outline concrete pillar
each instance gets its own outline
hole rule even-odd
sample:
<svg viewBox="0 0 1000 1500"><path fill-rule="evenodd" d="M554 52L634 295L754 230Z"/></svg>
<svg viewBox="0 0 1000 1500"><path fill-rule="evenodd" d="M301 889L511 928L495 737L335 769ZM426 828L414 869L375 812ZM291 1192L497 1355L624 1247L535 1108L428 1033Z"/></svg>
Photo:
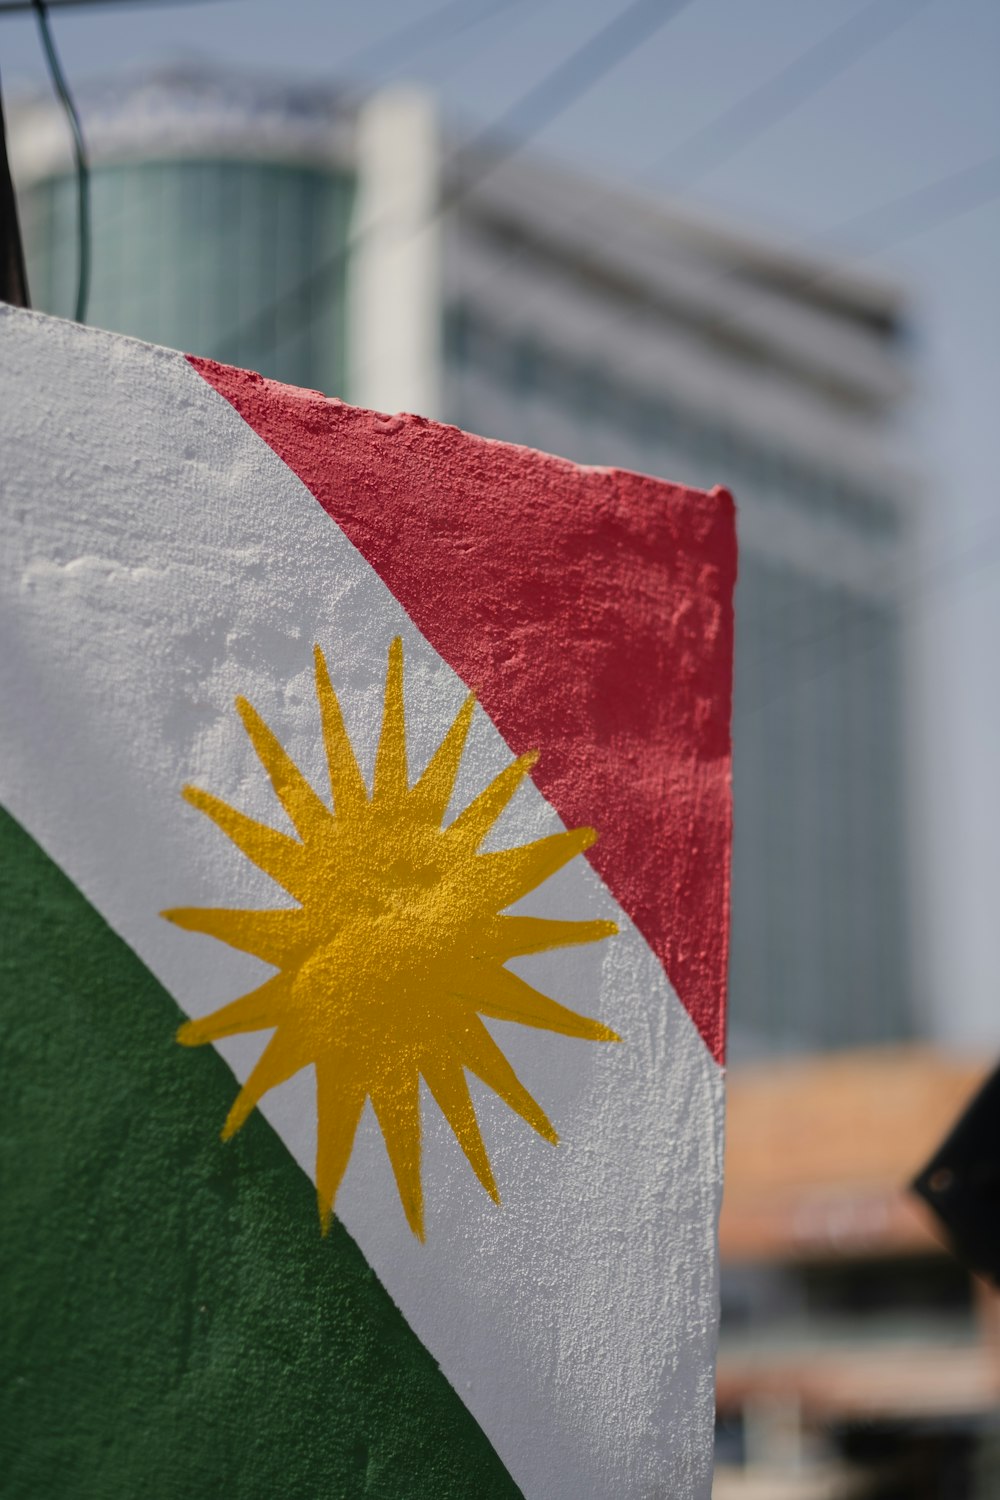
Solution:
<svg viewBox="0 0 1000 1500"><path fill-rule="evenodd" d="M442 224L436 213L439 185L440 147L438 125L432 99L424 92L408 86L379 91L360 108L356 127L357 195L352 236L358 243L349 265L347 283L348 401L387 412L408 411L431 417L440 416L442 315L440 278Z"/></svg>

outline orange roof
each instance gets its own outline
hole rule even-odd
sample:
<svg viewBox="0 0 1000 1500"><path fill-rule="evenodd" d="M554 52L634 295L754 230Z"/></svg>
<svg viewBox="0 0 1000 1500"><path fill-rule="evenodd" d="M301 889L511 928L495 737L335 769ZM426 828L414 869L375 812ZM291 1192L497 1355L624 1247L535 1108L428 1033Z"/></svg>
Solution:
<svg viewBox="0 0 1000 1500"><path fill-rule="evenodd" d="M726 1180L719 1236L724 1259L801 1259L841 1253L872 1255L933 1250L938 1242L930 1214L906 1186L937 1148L985 1076L990 1065L922 1046L868 1050L734 1068L729 1075L727 1119Z"/></svg>

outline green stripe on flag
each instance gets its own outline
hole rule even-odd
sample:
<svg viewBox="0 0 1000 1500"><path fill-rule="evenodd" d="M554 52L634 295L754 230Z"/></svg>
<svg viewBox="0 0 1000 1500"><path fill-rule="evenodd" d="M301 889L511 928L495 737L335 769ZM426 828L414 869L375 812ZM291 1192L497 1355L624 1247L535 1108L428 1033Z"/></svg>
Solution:
<svg viewBox="0 0 1000 1500"><path fill-rule="evenodd" d="M223 1146L216 1131L233 1098L233 1077L215 1051L184 1052L173 1039L182 1016L168 994L17 824L0 812L0 904L5 916L0 971L3 1237L0 1247L0 1470L5 1500L50 1496L270 1500L364 1497L491 1500L519 1494L483 1433L399 1314L341 1224L321 1239L312 1184L258 1113L236 1139Z"/></svg>

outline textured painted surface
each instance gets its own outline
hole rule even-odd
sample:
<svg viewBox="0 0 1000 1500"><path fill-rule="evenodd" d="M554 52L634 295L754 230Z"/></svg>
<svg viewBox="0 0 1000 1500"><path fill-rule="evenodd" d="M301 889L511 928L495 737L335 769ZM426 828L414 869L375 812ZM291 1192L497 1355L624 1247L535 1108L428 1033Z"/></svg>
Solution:
<svg viewBox="0 0 1000 1500"><path fill-rule="evenodd" d="M230 1072L213 1051L185 1055L172 1040L181 1014L166 992L12 819L0 812L0 903L6 915L0 961L3 1235L0 1241L0 1476L4 1500L146 1498L151 1500L403 1497L449 1500L519 1494L478 1427L392 1303L341 1225L319 1238L312 1186L263 1119L255 1117L227 1151L201 1125L206 1107L224 1114L231 1092Z"/></svg>
<svg viewBox="0 0 1000 1500"><path fill-rule="evenodd" d="M9 522L0 559L0 700L17 711L0 713L0 798L193 1019L241 995L272 972L258 959L164 922L157 913L172 906L276 906L279 890L179 794L192 781L271 827L287 826L233 706L239 694L253 703L313 786L323 785L324 759L313 672L313 642L322 644L361 770L370 783L376 756L389 642L403 638L409 767L418 776L473 689L429 643L389 588L291 470L181 356L30 315L0 310L0 427ZM430 1351L524 1493L550 1500L709 1494L716 1297L715 1233L720 1178L721 1072L667 980L662 963L594 869L580 855L516 906L516 916L616 923L608 941L511 960L511 971L577 1013L599 1018L625 1040L612 1047L499 1021L484 1022L561 1137L555 1149L474 1079L469 1088L503 1203L489 1201L433 1099L421 1095L427 1243L418 1244L405 1221L378 1122L366 1107L336 1205L344 1224L413 1331ZM535 784L550 751L517 732L509 741L480 709L474 712L452 804L457 814L516 757L536 748L541 754L487 840L494 852L561 832L565 824ZM307 1068L261 1100L262 1114L309 1176L317 1153L314 1070ZM263 1038L222 1039L217 1048L241 1084L253 1071ZM219 1143L220 1099L206 1097L197 1137L218 1154L238 1150L242 1136ZM477 589L480 574L457 563L441 612ZM173 1048L179 1064L198 1065L203 1057ZM582 819L606 832L605 814Z"/></svg>
<svg viewBox="0 0 1000 1500"><path fill-rule="evenodd" d="M240 716L297 837L257 822L205 791L187 786L183 795L298 904L298 908L181 908L162 914L186 930L208 934L277 968L275 976L206 1017L184 1023L177 1039L190 1047L260 1030L273 1033L227 1115L221 1138L228 1140L244 1125L260 1098L308 1065L315 1068L317 1128L315 1177L321 1226L327 1232L363 1110L370 1099L389 1156L404 1212L415 1236L424 1239L420 1090L425 1082L488 1196L499 1206L500 1198L465 1076L475 1076L553 1146L559 1141L552 1123L518 1078L481 1018L512 1022L590 1041L621 1041L613 1031L541 994L505 966L507 960L617 935L614 922L550 920L501 914L568 863L597 837L593 829L568 830L510 849L481 854L480 848L538 757L532 752L510 763L454 819L446 819L475 707L471 694L418 778L411 780L408 764L402 642L397 637L389 647L384 704L371 788L360 772L322 651L316 647L316 684L332 801L307 780L251 705L238 699Z"/></svg>
<svg viewBox="0 0 1000 1500"><path fill-rule="evenodd" d="M384 417L200 359L192 362L294 470L389 585L423 633L477 694L507 740L547 747L533 778L567 824L598 823L603 837L588 856L661 959L674 986L718 1060L723 1057L731 826L729 705L732 670L732 599L736 560L733 504L727 493L692 491L621 471L586 469L530 450L489 442L412 416ZM468 588L455 592L457 576L468 579Z"/></svg>

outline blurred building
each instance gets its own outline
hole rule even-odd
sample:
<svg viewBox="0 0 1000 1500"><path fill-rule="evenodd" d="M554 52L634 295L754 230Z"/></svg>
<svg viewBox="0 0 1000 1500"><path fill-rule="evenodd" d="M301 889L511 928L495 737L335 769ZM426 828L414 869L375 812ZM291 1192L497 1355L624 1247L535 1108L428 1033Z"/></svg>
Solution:
<svg viewBox="0 0 1000 1500"><path fill-rule="evenodd" d="M731 980L732 1055L735 1062L903 1043L917 1031L908 857L915 844L908 742L906 601L915 524L912 478L897 464L897 417L907 393L907 311L895 285L838 261L803 253L655 199L577 175L496 142L461 148L443 135L428 97L403 89L359 97L181 69L82 91L80 104L95 164L92 322L386 410L411 409L499 438L736 493L741 541L734 738L736 819ZM729 1131L720 1372L720 1497L967 1495L972 1449L986 1476L985 1413L998 1394L992 1308L946 1258L902 1190L959 1108L977 1073L919 1051L887 1049L734 1071ZM47 100L11 109L11 145L35 305L68 316L73 306L76 254L75 197L63 122Z"/></svg>
<svg viewBox="0 0 1000 1500"><path fill-rule="evenodd" d="M88 322L191 352L213 352L232 336L239 360L290 382L340 391L344 380L344 265L303 293L290 316L284 299L344 243L349 229L354 183L348 122L330 97L180 71L132 81L120 78L82 88L79 101L92 160L93 252ZM33 306L72 317L77 276L77 195L64 119L48 98L9 106L11 167L17 186Z"/></svg>
<svg viewBox="0 0 1000 1500"><path fill-rule="evenodd" d="M893 459L894 417L905 388L903 307L893 285L826 259L802 255L647 197L581 178L517 152L504 161L486 146L459 151L442 137L427 97L399 89L366 99L185 69L89 88L80 99L94 165L92 322L384 409L412 409L497 438L539 446L580 461L629 467L708 487L722 481L737 494L742 551L738 603L735 745L736 824L731 985L732 1058L871 1043L911 1033L903 644L899 593L912 527L911 497ZM73 306L76 257L75 191L62 119L47 99L14 108L10 130L34 304L68 316Z"/></svg>
<svg viewBox="0 0 1000 1500"><path fill-rule="evenodd" d="M714 1500L991 1500L1000 1493L1000 1294L964 1271L942 1248L939 1227L907 1184L938 1147L982 1081L988 1064L952 1059L922 1045L754 1065L733 1075L728 1098L727 1187L720 1226L723 1314L718 1370L719 1460Z"/></svg>

